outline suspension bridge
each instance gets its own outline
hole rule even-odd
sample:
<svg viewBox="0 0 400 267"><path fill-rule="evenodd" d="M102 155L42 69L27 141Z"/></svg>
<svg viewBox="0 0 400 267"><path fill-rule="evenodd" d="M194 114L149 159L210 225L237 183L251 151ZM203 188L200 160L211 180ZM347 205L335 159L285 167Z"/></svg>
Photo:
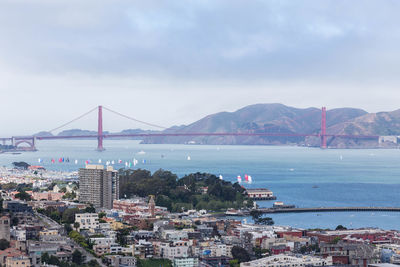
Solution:
<svg viewBox="0 0 400 267"><path fill-rule="evenodd" d="M272 137L315 137L320 138L320 147L324 149L327 148L327 139L330 137L337 138L360 139L378 139L380 136L364 135L347 135L329 134L326 130L326 108L322 106L321 113L321 127L319 133L304 133L258 132L251 131L245 132L217 132L213 133L197 132L182 133L176 132L165 132L166 127L146 122L123 114L102 106L98 106L79 116L70 121L48 131L51 133L67 126L97 110L98 115L97 134L62 136L64 135L40 136L15 136L3 138L0 138L4 146L5 145L9 144L17 150L24 151L36 151L36 142L39 140L66 139L97 139L97 151L104 151L103 139L120 138L135 137L152 138L150 137L187 136L195 137L202 136L208 137L215 136L221 137L234 136L249 136ZM160 133L143 133L111 134L103 132L103 109L114 114L138 123L160 129Z"/></svg>

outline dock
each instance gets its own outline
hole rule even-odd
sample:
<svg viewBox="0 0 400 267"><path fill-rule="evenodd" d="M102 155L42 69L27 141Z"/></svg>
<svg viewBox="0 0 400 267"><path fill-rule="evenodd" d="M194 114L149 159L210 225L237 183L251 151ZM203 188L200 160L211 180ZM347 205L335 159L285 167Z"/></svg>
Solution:
<svg viewBox="0 0 400 267"><path fill-rule="evenodd" d="M400 207L317 207L313 208L262 208L256 209L259 211L266 214L279 213L304 213L308 212L312 213L325 212L400 212Z"/></svg>

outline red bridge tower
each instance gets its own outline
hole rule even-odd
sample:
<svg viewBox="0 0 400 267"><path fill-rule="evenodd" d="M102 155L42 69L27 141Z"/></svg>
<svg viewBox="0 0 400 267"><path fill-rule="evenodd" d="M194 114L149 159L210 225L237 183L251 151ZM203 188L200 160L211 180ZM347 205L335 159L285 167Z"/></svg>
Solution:
<svg viewBox="0 0 400 267"><path fill-rule="evenodd" d="M98 106L98 135L97 133L98 145L97 150L100 151L104 151L103 144L103 126L102 109L102 105Z"/></svg>
<svg viewBox="0 0 400 267"><path fill-rule="evenodd" d="M327 148L327 144L326 127L326 107L322 107L321 118L321 131L320 135L321 139L321 143L320 147L323 149Z"/></svg>

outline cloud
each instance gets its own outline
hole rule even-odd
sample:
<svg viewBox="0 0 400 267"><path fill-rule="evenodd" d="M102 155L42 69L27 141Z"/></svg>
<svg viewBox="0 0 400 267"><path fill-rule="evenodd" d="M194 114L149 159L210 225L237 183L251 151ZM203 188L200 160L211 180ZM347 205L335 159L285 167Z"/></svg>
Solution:
<svg viewBox="0 0 400 267"><path fill-rule="evenodd" d="M37 102L44 108L35 110L31 115L43 118L44 122L36 127L40 128L52 119L44 116L47 105L64 119L56 106L67 106L69 101L83 107L107 102L116 106L119 100L129 115L144 110L154 102L171 113L160 119L158 110L145 112L144 117L152 122L166 125L187 123L204 115L224 109L232 110L246 104L261 102L280 102L301 106L328 104L332 106L352 105L374 110L386 105L395 108L399 100L395 88L399 85L400 55L399 51L400 41L400 2L392 0L379 1L359 0L306 0L302 1L284 0L256 1L234 0L215 0L193 1L170 0L162 1L51 0L0 0L0 93L13 99L22 99L27 90L31 90L30 99L22 100L26 108L34 108ZM0 112L11 110L22 119L24 115L12 106L2 106ZM139 109L129 112L129 99L145 99L133 104ZM218 99L217 103L199 104L198 100ZM63 91L64 102L54 90ZM379 97L381 104L376 103L376 92L380 92ZM6 118L0 119L0 123L11 123Z"/></svg>
<svg viewBox="0 0 400 267"><path fill-rule="evenodd" d="M1 25L0 33L5 37L0 44L2 61L18 69L34 72L77 72L123 74L146 76L163 75L180 78L184 76L197 79L203 77L212 79L220 77L228 79L241 73L246 77L261 79L271 77L302 77L316 73L321 76L320 65L335 64L335 58L345 56L348 61L358 61L357 54L347 54L349 50L356 50L360 43L371 53L371 59L382 51L375 44L399 23L396 10L399 5L391 1L378 2L364 1L263 1L207 1L203 3L175 1L132 1L88 1L16 1L6 1L0 4ZM377 14L376 10L386 5L393 6L390 11L387 7L385 14ZM387 20L389 26L380 25L379 20ZM333 66L328 76L332 75L339 66ZM399 37L397 32L390 32L395 39ZM342 67L338 71L338 75L343 76ZM313 62L304 68L310 58ZM366 21L366 17L376 18Z"/></svg>

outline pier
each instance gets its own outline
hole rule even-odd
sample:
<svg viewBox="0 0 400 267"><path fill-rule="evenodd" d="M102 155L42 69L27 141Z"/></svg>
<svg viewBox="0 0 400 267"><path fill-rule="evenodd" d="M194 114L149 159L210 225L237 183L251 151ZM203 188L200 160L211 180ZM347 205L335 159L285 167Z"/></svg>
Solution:
<svg viewBox="0 0 400 267"><path fill-rule="evenodd" d="M400 212L400 207L318 207L314 208L264 208L256 209L259 211L266 214L279 213L295 213L316 212L314 213L323 212Z"/></svg>

